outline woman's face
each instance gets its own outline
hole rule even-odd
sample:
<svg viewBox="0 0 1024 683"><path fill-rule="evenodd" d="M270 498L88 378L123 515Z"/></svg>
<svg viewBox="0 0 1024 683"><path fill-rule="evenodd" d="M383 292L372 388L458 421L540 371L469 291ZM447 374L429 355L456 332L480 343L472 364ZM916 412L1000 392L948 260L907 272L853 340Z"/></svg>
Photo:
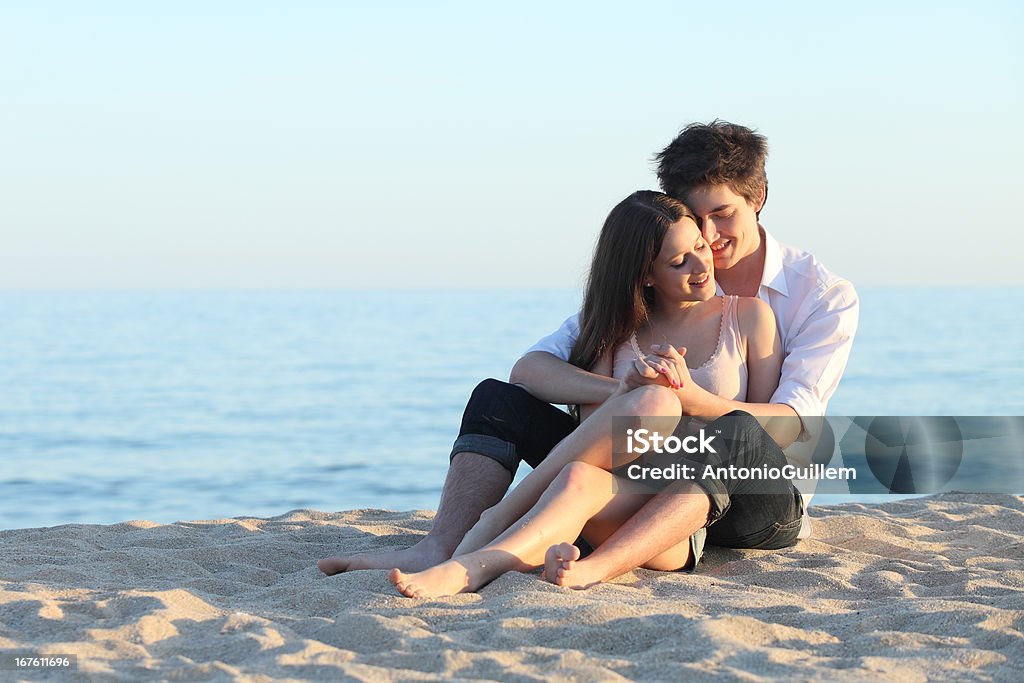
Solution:
<svg viewBox="0 0 1024 683"><path fill-rule="evenodd" d="M645 283L651 283L656 294L656 300L665 302L698 301L708 300L716 294L713 259L710 248L693 219L684 217L669 227L660 252L654 261Z"/></svg>

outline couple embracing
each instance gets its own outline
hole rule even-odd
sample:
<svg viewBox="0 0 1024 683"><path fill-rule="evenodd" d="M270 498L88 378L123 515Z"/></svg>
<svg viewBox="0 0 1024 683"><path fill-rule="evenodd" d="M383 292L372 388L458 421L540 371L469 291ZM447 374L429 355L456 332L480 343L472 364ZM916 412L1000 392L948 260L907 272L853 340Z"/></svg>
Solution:
<svg viewBox="0 0 1024 683"><path fill-rule="evenodd" d="M542 569L546 581L574 588L586 588L639 567L667 571L695 569L706 543L733 548L777 549L791 546L808 533L804 496L789 479L755 480L712 476L675 480L657 491L624 477L623 460L613 443L613 418L642 428L657 421L659 431L680 434L698 424L718 438L714 452L675 458L697 469L709 464L756 469L798 462L845 370L857 325L858 299L852 284L830 272L808 252L779 244L757 221L767 196L765 137L743 126L716 121L688 126L657 156L661 192L636 191L611 210L598 238L581 311L527 351L513 369L508 383L488 379L476 387L467 405L432 530L414 546L403 550L323 559L317 564L326 575L361 569L388 569L398 591L410 597L433 597L477 590L504 572ZM534 469L505 496L522 460ZM551 404L571 405L569 414Z"/></svg>

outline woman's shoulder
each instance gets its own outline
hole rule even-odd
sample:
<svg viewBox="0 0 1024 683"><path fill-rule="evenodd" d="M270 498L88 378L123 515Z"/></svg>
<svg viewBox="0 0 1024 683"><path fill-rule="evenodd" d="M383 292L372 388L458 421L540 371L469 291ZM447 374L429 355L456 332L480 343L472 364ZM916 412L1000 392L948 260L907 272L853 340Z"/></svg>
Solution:
<svg viewBox="0 0 1024 683"><path fill-rule="evenodd" d="M726 294L721 294L702 302L708 312L728 311L732 310L736 311L737 316L751 320L764 315L774 316L771 307L759 298Z"/></svg>
<svg viewBox="0 0 1024 683"><path fill-rule="evenodd" d="M756 297L731 296L734 301L739 325L744 334L749 336L759 330L770 330L774 332L776 325L774 314L770 306L762 300Z"/></svg>

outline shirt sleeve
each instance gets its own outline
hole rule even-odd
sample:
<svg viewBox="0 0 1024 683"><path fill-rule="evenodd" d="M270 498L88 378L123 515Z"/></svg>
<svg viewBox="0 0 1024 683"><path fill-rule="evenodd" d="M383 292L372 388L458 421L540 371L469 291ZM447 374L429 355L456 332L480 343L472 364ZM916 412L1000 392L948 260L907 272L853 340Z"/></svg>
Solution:
<svg viewBox="0 0 1024 683"><path fill-rule="evenodd" d="M788 405L801 417L823 416L827 404L837 387L848 362L859 319L859 299L851 283L842 279L829 287L816 301L814 306L791 342L782 367L780 383L770 402ZM806 441L811 437L803 426L798 441Z"/></svg>
<svg viewBox="0 0 1024 683"><path fill-rule="evenodd" d="M579 314L575 314L565 320L557 330L537 342L525 351L523 355L536 351L541 351L549 353L568 363L571 351L579 335Z"/></svg>

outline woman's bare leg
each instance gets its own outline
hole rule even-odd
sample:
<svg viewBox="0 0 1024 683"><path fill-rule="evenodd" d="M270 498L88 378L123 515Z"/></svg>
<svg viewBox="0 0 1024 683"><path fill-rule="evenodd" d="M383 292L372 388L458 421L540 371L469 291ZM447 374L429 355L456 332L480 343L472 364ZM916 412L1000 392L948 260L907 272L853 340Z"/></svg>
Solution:
<svg viewBox="0 0 1024 683"><path fill-rule="evenodd" d="M494 540L531 509L562 469L571 462L583 462L609 471L612 467L612 421L614 417L632 416L643 417L660 416L659 421L651 427L670 434L682 414L678 399L669 389L657 385L639 388L607 401L573 432L559 443L535 469L501 501L484 512L477 523L467 533L454 552L453 557L468 554L483 547Z"/></svg>
<svg viewBox="0 0 1024 683"><path fill-rule="evenodd" d="M545 559L545 579L558 585L581 589L612 579L639 566L657 571L672 571L694 564L690 539L706 523L710 509L710 500L706 492L690 482L678 482L645 503L643 510L626 520L613 524L592 524L587 527L584 537L596 550L581 561L579 549L567 542L554 545L547 551ZM684 539L674 545L664 546L672 539ZM621 541L628 536L632 541L626 545Z"/></svg>
<svg viewBox="0 0 1024 683"><path fill-rule="evenodd" d="M397 569L392 570L391 579L400 592L410 597L433 597L475 591L507 571L528 571L543 565L547 548L555 544L576 539L582 531L589 536L591 528L597 535L608 535L633 515L651 496L645 493L615 492L623 481L601 468L583 463L570 463L560 472L529 513L485 547L418 573L406 574ZM684 565L688 559L684 555L677 566Z"/></svg>

